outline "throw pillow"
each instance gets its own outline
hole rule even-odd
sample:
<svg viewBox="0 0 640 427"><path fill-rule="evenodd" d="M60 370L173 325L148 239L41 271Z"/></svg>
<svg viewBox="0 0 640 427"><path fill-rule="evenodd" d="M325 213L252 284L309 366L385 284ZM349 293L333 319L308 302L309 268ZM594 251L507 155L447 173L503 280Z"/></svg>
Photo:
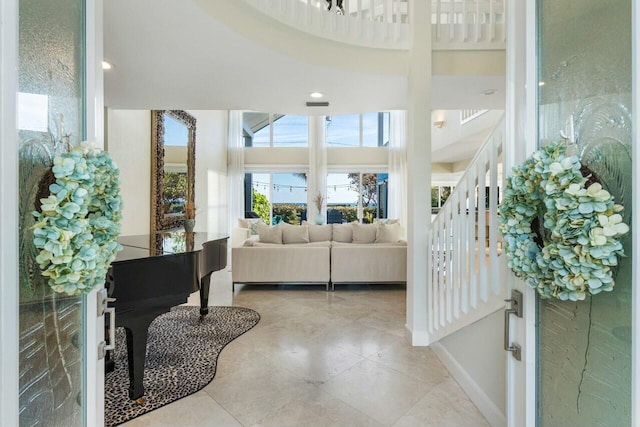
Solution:
<svg viewBox="0 0 640 427"><path fill-rule="evenodd" d="M268 226L265 224L260 224L258 227L258 233L260 242L265 243L269 243L282 244L282 228L279 226Z"/></svg>
<svg viewBox="0 0 640 427"><path fill-rule="evenodd" d="M377 218L375 219L374 220L374 224L378 223L387 224L392 224L399 223L399 219L381 218Z"/></svg>
<svg viewBox="0 0 640 427"><path fill-rule="evenodd" d="M397 243L400 239L401 228L399 223L388 224L380 223L377 230L375 239L375 243Z"/></svg>
<svg viewBox="0 0 640 427"><path fill-rule="evenodd" d="M349 223L345 224L332 224L332 240L338 242L347 243L351 243L353 239L353 227L352 227L354 223Z"/></svg>
<svg viewBox="0 0 640 427"><path fill-rule="evenodd" d="M299 226L293 225L286 223L282 223L278 226L282 228L282 242L285 244L292 244L309 243L309 230L307 225L303 225Z"/></svg>
<svg viewBox="0 0 640 427"><path fill-rule="evenodd" d="M378 224L365 224L353 223L353 243L364 244L375 243Z"/></svg>
<svg viewBox="0 0 640 427"><path fill-rule="evenodd" d="M250 235L258 235L258 227L260 224L264 224L264 221L260 218L246 218L248 219L239 218L238 221L238 227L243 228L249 229L250 231Z"/></svg>
<svg viewBox="0 0 640 427"><path fill-rule="evenodd" d="M317 242L332 241L332 224L322 225L317 225L308 223L309 235L309 242Z"/></svg>

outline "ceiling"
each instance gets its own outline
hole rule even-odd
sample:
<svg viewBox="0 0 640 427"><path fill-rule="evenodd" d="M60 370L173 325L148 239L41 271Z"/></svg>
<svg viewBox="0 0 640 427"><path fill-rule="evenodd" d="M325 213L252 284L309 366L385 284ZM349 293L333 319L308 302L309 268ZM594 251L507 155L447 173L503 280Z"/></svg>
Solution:
<svg viewBox="0 0 640 427"><path fill-rule="evenodd" d="M104 3L104 59L112 63L114 68L104 72L105 106L116 109L196 109L217 110L238 109L290 114L338 114L407 108L407 72L409 57L408 52L359 48L314 37L289 28L259 13L241 1L165 0L109 0ZM432 81L432 107L442 109L477 108L504 109L504 76L433 76ZM312 91L323 91L330 107L305 107ZM492 97L481 94L485 89L497 89Z"/></svg>

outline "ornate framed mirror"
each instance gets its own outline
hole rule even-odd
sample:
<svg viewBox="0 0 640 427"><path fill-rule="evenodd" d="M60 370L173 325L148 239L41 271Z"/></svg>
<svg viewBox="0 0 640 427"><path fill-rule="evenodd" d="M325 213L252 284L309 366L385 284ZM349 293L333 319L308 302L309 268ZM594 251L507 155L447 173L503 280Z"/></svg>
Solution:
<svg viewBox="0 0 640 427"><path fill-rule="evenodd" d="M195 194L195 162L196 118L182 110L152 110L151 161L151 222L150 230L152 234L158 231L174 229L180 227L185 217L184 213L186 204L194 205Z"/></svg>

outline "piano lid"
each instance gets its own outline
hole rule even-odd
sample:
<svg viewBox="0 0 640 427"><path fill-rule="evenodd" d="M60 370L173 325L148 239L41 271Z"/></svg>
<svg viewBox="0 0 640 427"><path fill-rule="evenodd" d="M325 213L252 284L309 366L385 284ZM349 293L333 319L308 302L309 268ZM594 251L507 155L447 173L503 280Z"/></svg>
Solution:
<svg viewBox="0 0 640 427"><path fill-rule="evenodd" d="M160 232L154 235L142 235L120 236L117 241L123 246L123 250L118 253L115 262L152 257L156 257L191 252L196 252L201 250L204 243L217 240L227 240L228 236L217 233L195 232L186 232L181 230L179 231L172 231Z"/></svg>

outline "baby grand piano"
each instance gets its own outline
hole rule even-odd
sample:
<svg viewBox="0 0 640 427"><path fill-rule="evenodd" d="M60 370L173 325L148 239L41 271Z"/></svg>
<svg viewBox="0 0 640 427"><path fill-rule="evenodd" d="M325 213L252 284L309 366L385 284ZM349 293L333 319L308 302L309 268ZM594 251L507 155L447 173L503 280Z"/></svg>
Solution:
<svg viewBox="0 0 640 427"><path fill-rule="evenodd" d="M186 303L190 294L200 290L200 315L208 315L208 299L211 274L224 268L227 262L227 236L208 233L176 231L174 232L162 232L152 235L121 236L117 241L124 247L110 267L106 283L111 307L115 308L115 327L124 327L126 332L128 363L130 384L129 389L129 397L134 400L142 398L144 391L143 381L148 328L152 321L161 314L169 312L171 307ZM107 370L112 362L107 359Z"/></svg>

